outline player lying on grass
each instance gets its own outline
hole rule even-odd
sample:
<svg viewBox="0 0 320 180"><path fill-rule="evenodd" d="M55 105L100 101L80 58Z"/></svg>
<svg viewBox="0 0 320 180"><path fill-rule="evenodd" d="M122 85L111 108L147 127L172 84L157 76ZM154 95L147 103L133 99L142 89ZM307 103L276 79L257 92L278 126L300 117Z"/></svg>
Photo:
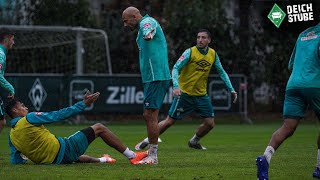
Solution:
<svg viewBox="0 0 320 180"><path fill-rule="evenodd" d="M87 128L81 130L66 138L57 137L44 127L44 124L48 124L61 121L79 113L96 101L100 94L99 92L94 93L92 94L88 92L84 96L83 100L69 107L57 111L47 112L28 112L28 108L21 102L15 98L8 100L5 109L7 114L12 118L10 124L11 128L9 137L10 153L10 160L12 164L22 164L26 163L26 159L22 158L21 154L25 155L28 159L37 164L67 164L75 162L86 163L114 163L117 161L105 153L101 158L96 158L84 155L85 151L92 141L99 137L108 145L114 148L128 158L132 164L135 164L147 156L147 152L133 152L120 141L117 136L112 133L107 127L99 123L93 125Z"/></svg>

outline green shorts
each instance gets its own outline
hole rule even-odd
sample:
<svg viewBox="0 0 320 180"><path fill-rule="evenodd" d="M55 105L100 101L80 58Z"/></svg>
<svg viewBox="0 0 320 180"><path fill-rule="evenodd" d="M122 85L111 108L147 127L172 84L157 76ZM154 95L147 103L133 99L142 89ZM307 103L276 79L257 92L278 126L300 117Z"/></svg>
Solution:
<svg viewBox="0 0 320 180"><path fill-rule="evenodd" d="M69 164L78 161L80 156L84 154L88 147L90 143L94 140L95 136L94 131L90 126L89 128L87 128L77 132L70 136L66 138L64 138L65 144L65 149L64 156L60 164Z"/></svg>
<svg viewBox="0 0 320 180"><path fill-rule="evenodd" d="M209 96L208 95L202 96L189 96L188 94L182 93L179 98L175 97L169 111L169 116L172 118L176 120L180 120L181 119L185 116L192 113L192 112L196 112L200 117L205 118L212 118L214 117L214 113L212 104Z"/></svg>
<svg viewBox="0 0 320 180"><path fill-rule="evenodd" d="M164 99L169 87L171 80L166 80L162 81L155 81L147 83L144 83L144 109L160 109L162 105Z"/></svg>
<svg viewBox="0 0 320 180"><path fill-rule="evenodd" d="M319 121L320 115L320 88L305 88L301 89L292 89L286 90L284 104L283 113L283 117L286 119L296 119L298 120L304 117L305 117L305 112L308 106L315 112L318 117Z"/></svg>

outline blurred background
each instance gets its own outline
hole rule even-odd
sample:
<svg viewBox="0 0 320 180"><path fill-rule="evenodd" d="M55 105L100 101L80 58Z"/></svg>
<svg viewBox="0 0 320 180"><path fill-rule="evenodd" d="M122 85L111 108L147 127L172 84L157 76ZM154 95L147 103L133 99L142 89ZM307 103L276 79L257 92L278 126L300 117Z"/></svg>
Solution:
<svg viewBox="0 0 320 180"><path fill-rule="evenodd" d="M287 67L291 53L298 35L305 29L320 23L320 1L258 0L247 1L243 0L204 0L200 1L184 0L171 1L167 0L24 0L0 0L0 19L1 25L11 27L16 33L16 43L13 49L8 52L6 72L6 76L16 89L18 97L25 96L32 110L44 110L60 108L67 104L72 104L74 100L81 99L81 89L88 89L110 94L105 95L101 106L108 107L109 111L95 106L88 110L96 109L95 113L124 113L132 110L135 103L139 104L137 110L133 110L132 114L141 114L142 108L140 95L135 93L140 83L139 74L138 50L135 40L137 31L128 32L124 30L121 16L123 10L129 6L134 6L141 10L142 15L148 14L158 20L164 30L168 46L170 69L184 50L196 44L196 34L198 29L205 28L211 30L213 42L209 45L216 50L224 68L229 75L236 78L232 80L242 97L235 110L228 106L227 112L239 112L247 118L247 115L275 113L281 115L286 84L290 74ZM309 21L289 23L286 16L279 28L274 25L267 17L275 3L285 12L288 5L312 3L314 20ZM169 97L167 108L165 105L163 112L167 111L171 102ZM135 85L125 85L133 82L137 81ZM212 79L220 79L213 75ZM217 74L214 69L211 74Z"/></svg>

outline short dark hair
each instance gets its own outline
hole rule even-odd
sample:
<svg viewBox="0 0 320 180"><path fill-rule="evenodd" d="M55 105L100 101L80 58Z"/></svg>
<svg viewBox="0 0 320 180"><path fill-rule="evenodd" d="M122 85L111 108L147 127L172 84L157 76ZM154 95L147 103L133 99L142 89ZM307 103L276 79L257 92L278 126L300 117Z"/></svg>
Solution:
<svg viewBox="0 0 320 180"><path fill-rule="evenodd" d="M197 34L201 32L206 32L209 38L211 38L211 34L209 30L207 29L199 29L197 33Z"/></svg>
<svg viewBox="0 0 320 180"><path fill-rule="evenodd" d="M6 102L5 103L5 111L10 118L13 118L13 113L12 109L15 107L18 102L21 102L17 99L19 98L7 98Z"/></svg>
<svg viewBox="0 0 320 180"><path fill-rule="evenodd" d="M0 31L0 43L2 43L6 37L11 36L15 35L14 34L13 31L9 30L11 29L5 28L1 28Z"/></svg>

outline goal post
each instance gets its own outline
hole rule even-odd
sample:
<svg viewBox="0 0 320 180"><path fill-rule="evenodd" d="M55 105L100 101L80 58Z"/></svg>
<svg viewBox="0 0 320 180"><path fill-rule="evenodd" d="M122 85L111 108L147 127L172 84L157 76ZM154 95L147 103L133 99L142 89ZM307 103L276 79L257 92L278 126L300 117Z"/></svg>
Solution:
<svg viewBox="0 0 320 180"><path fill-rule="evenodd" d="M0 25L0 28L6 28L14 31L15 37L15 44L12 50L8 51L8 59L11 59L6 63L10 65L9 73L43 73L66 74L75 74L79 75L86 74L97 74L99 73L112 75L112 67L109 49L108 38L106 32L100 29L96 29L79 27L57 26L41 26L7 25Z"/></svg>

